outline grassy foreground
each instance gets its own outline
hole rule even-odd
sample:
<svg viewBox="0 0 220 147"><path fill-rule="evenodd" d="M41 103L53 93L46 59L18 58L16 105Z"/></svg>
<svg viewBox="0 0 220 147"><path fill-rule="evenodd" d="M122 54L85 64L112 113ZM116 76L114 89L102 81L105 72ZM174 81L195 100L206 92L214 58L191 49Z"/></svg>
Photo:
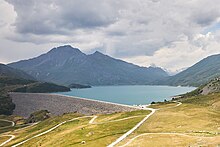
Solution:
<svg viewBox="0 0 220 147"><path fill-rule="evenodd" d="M98 116L92 124L88 124L91 118L81 118L64 124L52 131L48 133L38 137L30 140L20 146L80 146L84 145L89 146L105 146L109 144L125 133L132 128L146 116L150 111L141 110L137 111L117 113L105 115L96 115ZM15 135L15 138L6 145L11 146L16 144L26 139L30 138L47 130L64 121L68 120L82 116L82 115L75 113L67 114L62 116L50 118L44 121L43 121L36 125L23 129L16 130L9 132L3 134L8 134ZM0 145L4 141L6 137L0 136ZM130 119L124 119L128 117ZM134 117L136 118L131 118Z"/></svg>
<svg viewBox="0 0 220 147"><path fill-rule="evenodd" d="M170 107L175 105L172 103L161 104L150 106L156 108L161 108L156 113L149 118L146 122L131 135L118 145L135 146L196 146L214 146L212 147L220 146L220 94L217 93L204 96L199 96L182 99L182 105L175 107ZM167 109L165 108L167 104Z"/></svg>
<svg viewBox="0 0 220 147"><path fill-rule="evenodd" d="M150 106L151 108L158 109L149 119L130 135L116 146L150 146L154 147L167 146L211 146L215 147L220 145L220 93L216 93L203 96L198 96L181 99L182 104L176 107L177 103L173 102L159 103ZM142 110L137 111L126 112L103 115L96 115L98 116L93 123L89 123L93 116L74 120L70 122L67 122L50 132L27 141L20 146L61 146L88 146L92 147L101 146L107 146L129 130L142 120L151 111ZM24 128L25 126L21 124L11 128L9 123L1 122L0 131L3 130L0 134L0 144L10 138L2 135L15 135L15 138L5 145L7 146L11 146L44 132L60 123L75 118L83 116L76 113L72 113L50 118L35 125ZM0 117L0 119L19 120L17 117L8 117L10 118Z"/></svg>

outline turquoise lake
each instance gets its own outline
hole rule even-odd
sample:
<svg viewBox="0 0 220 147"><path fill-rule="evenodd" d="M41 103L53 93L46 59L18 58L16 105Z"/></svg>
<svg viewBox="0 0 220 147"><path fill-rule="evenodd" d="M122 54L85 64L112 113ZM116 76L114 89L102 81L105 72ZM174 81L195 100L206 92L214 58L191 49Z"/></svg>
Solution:
<svg viewBox="0 0 220 147"><path fill-rule="evenodd" d="M91 88L83 89L73 89L72 88L70 92L61 92L57 94L59 94L71 96L75 96L90 99L98 100L116 103L123 104L133 105L142 104L149 104L153 101L157 102L158 101L170 100L172 96L189 92L195 89L195 87L182 87L162 86L158 86L136 85L134 86L96 86Z"/></svg>

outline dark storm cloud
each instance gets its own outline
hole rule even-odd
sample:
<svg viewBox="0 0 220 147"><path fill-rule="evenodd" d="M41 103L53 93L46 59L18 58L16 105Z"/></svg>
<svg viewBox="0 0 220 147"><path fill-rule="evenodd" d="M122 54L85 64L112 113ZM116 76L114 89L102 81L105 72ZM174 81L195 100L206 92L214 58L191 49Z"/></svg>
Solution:
<svg viewBox="0 0 220 147"><path fill-rule="evenodd" d="M104 27L115 22L117 19L117 11L112 3L113 2L107 3L107 1L99 0L90 1L84 0L65 1L55 0L37 0L39 1L33 0L8 0L9 3L13 5L15 10L17 14L17 18L15 24L14 24L16 28L17 32L22 33L45 34L63 34L67 33L72 30L77 29L93 29L99 27Z"/></svg>

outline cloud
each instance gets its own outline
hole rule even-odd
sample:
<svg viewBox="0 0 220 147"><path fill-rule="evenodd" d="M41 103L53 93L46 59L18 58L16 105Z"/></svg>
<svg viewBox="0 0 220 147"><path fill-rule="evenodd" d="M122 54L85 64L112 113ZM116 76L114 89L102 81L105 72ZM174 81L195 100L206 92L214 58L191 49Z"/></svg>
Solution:
<svg viewBox="0 0 220 147"><path fill-rule="evenodd" d="M18 16L14 24L18 33L23 33L25 34L29 33L38 35L45 34L65 34L74 29L93 29L97 27L103 27L108 25L116 21L117 11L112 3L112 2L107 3L107 1L97 0L93 1L81 0L68 1L64 2L59 0L31 0L27 1L23 0L17 1L19 0L8 0L8 2L14 6L14 9L18 15Z"/></svg>
<svg viewBox="0 0 220 147"><path fill-rule="evenodd" d="M85 0L70 0L66 1L54 0L6 0L13 9L15 14L14 19L10 20L0 21L0 25L5 25L7 21L7 28L3 30L5 34L0 36L5 39L15 42L32 44L30 47L36 48L36 46L51 46L55 44L71 44L80 48L88 54L95 50L99 50L114 57L128 60L141 65L149 65L154 62L158 65L173 69L182 66L187 66L200 59L195 54L195 58L186 62L189 64L183 64L182 56L185 56L187 52L194 54L200 53L201 57L207 56L204 54L209 54L218 51L217 46L220 34L218 25L220 22L220 5L218 0L192 0L188 1L166 0L119 0L115 1L103 0L95 0L91 1ZM177 58L169 57L174 54L172 52L179 54ZM171 63L176 61L177 65L175 68ZM162 57L162 53L166 55L166 59ZM177 42L182 42L181 45ZM211 43L216 44L211 46ZM158 60L155 60L157 56ZM185 55L180 55L181 53Z"/></svg>
<svg viewBox="0 0 220 147"><path fill-rule="evenodd" d="M131 62L135 62L140 65L146 66L150 66L152 64L156 64L156 66L162 67L170 70L170 71L175 73L177 71L183 69L181 68L186 68L191 66L197 62L208 56L215 54L219 54L220 53L219 48L220 48L220 44L218 40L214 37L212 33L208 33L204 35L202 34L198 34L194 36L194 41L193 43L189 43L189 38L186 36L182 36L181 40L173 42L171 46L165 46L155 52L154 56L140 56L128 58L125 58L125 60Z"/></svg>

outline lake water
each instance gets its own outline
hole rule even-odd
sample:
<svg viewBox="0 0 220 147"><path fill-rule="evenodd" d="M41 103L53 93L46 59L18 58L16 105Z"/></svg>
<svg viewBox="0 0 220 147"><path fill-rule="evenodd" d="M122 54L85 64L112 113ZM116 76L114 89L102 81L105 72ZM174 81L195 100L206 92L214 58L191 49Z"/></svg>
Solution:
<svg viewBox="0 0 220 147"><path fill-rule="evenodd" d="M164 101L164 99L169 100L171 99L171 96L173 96L184 93L189 92L195 89L194 87L182 87L162 86L156 86L137 85L133 86L98 86L90 88L84 89L73 89L69 92L60 92L59 94L71 96L75 96L85 98L104 101L122 104L134 105L135 104L149 104L153 101L157 102L158 101Z"/></svg>

